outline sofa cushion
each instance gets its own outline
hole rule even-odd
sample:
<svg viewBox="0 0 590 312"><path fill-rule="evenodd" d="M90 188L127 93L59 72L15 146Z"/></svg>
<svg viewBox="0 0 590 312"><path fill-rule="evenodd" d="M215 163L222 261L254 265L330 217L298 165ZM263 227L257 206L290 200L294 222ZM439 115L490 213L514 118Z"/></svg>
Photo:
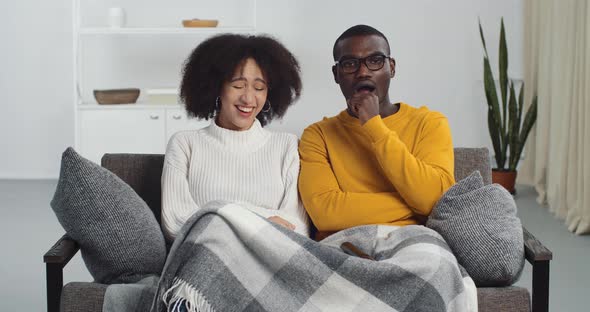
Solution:
<svg viewBox="0 0 590 312"><path fill-rule="evenodd" d="M73 282L65 285L62 291L60 302L60 312L103 312L103 307L104 297L107 289L107 285L97 283L77 282Z"/></svg>
<svg viewBox="0 0 590 312"><path fill-rule="evenodd" d="M485 287L477 289L478 308L478 312L530 312L530 298L528 290L524 288L511 286L512 287ZM107 285L95 283L73 282L64 286L61 297L61 312L103 312L103 307L104 299L107 289Z"/></svg>
<svg viewBox="0 0 590 312"><path fill-rule="evenodd" d="M460 264L465 268L477 286L505 286L510 285L518 279L524 265L524 247L522 225L516 214L516 205L511 195L501 186L496 184L484 185L481 175L476 171L449 189L435 205L426 225L441 234L448 243Z"/></svg>
<svg viewBox="0 0 590 312"><path fill-rule="evenodd" d="M83 259L89 271L96 281L104 284L135 282L150 274L160 274L166 258L165 241L159 225L151 211L143 200L125 183L111 172L80 156L72 148L68 148L62 155L61 169L58 184L51 205L58 219L70 237L79 243Z"/></svg>
<svg viewBox="0 0 590 312"><path fill-rule="evenodd" d="M530 298L528 290L526 288L511 286L509 287L485 287L477 288L478 312L496 312L500 311L505 312L530 312Z"/></svg>

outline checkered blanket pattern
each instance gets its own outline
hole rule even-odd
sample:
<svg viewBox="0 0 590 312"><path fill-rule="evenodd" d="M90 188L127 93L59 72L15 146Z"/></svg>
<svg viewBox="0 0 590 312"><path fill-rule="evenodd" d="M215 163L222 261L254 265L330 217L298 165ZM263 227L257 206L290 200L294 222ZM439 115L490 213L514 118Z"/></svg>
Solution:
<svg viewBox="0 0 590 312"><path fill-rule="evenodd" d="M316 242L264 219L237 204L225 202L211 202L190 218L180 232L173 245L159 283L152 311L179 311L182 302L188 307L188 311L343 311L477 311L475 285L461 268L442 237L435 232L422 226L362 226L342 231L320 242ZM372 261L346 254L338 247L347 240L376 259Z"/></svg>

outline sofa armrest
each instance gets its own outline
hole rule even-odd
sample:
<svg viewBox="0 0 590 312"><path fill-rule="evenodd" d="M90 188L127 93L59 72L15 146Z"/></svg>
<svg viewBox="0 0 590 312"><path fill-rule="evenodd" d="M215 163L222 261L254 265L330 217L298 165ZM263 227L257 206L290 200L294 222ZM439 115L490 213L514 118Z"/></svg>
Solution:
<svg viewBox="0 0 590 312"><path fill-rule="evenodd" d="M547 248L527 230L523 226L523 233L525 252L525 257L529 263L531 263L533 271L532 284L532 312L544 312L548 311L549 305L549 278L550 260L552 260L552 252Z"/></svg>
<svg viewBox="0 0 590 312"><path fill-rule="evenodd" d="M539 261L547 261L552 260L552 252L547 248L536 238L525 228L523 226L523 232L525 248L525 256L527 260L532 264Z"/></svg>
<svg viewBox="0 0 590 312"><path fill-rule="evenodd" d="M47 312L59 312L60 306L60 299L63 287L63 269L68 262L69 262L79 249L79 245L66 234L57 241L44 256L43 260L46 265L46 276L47 298Z"/></svg>
<svg viewBox="0 0 590 312"><path fill-rule="evenodd" d="M60 264L64 266L69 262L79 249L79 245L66 234L65 234L51 247L49 251L46 252L43 258L44 263Z"/></svg>

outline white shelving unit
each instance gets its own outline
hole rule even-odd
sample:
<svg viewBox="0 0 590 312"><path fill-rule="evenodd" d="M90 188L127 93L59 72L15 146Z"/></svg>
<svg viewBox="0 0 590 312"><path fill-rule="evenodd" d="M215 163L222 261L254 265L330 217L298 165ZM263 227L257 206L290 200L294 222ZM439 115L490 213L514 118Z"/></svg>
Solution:
<svg viewBox="0 0 590 312"><path fill-rule="evenodd" d="M73 65L74 89L73 100L75 112L75 135L76 149L84 156L98 163L104 153L164 153L166 144L173 133L186 129L196 129L208 125L209 121L189 120L182 106L177 103L163 105L146 103L143 94L146 88L178 87L181 65L192 49L205 38L222 33L256 33L256 0L218 0L214 1L180 0L165 2L154 0L73 0ZM99 105L91 94L94 89L130 88L140 88L143 92L136 104ZM125 9L127 20L126 27L112 28L107 25L108 10L111 6ZM219 27L209 28L181 28L181 20L190 18L219 19ZM189 15L198 11L202 16Z"/></svg>
<svg viewBox="0 0 590 312"><path fill-rule="evenodd" d="M160 35L165 34L213 34L229 32L230 33L249 33L254 31L254 28L232 27L196 28L181 28L164 27L160 28L121 28L117 29L109 28L86 28L80 29L80 35L105 35L128 34Z"/></svg>

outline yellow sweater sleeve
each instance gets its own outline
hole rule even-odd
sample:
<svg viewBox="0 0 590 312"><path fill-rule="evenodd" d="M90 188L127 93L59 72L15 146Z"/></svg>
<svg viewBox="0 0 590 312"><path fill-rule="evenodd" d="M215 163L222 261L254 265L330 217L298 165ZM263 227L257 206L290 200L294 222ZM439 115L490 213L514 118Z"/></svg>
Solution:
<svg viewBox="0 0 590 312"><path fill-rule="evenodd" d="M425 120L418 138L411 153L406 145L400 139L397 133L388 128L380 116L376 116L365 123L363 127L371 139L375 155L385 175L406 202L416 214L428 216L435 204L444 192L454 184L454 162L453 147L450 129L446 117L439 115Z"/></svg>
<svg viewBox="0 0 590 312"><path fill-rule="evenodd" d="M299 148L301 163L301 170L299 180L299 189L303 203L315 226L321 231L336 231L360 225L393 222L410 218L414 214L404 203L403 199L396 193L383 192L379 193L367 193L345 192L341 190L330 164L324 140L320 130L314 125L305 130L302 136Z"/></svg>

